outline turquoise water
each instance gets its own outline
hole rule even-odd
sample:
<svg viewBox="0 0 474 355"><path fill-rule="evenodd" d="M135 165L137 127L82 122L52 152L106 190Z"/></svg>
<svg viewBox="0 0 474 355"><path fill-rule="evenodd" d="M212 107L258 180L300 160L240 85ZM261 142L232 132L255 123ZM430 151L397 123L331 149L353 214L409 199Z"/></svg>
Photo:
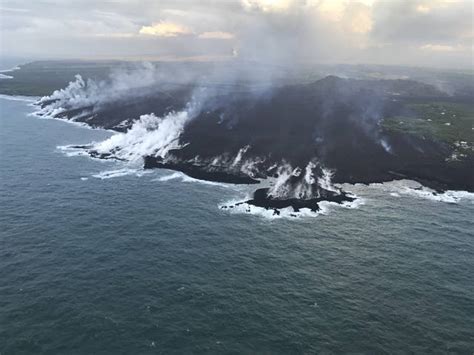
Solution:
<svg viewBox="0 0 474 355"><path fill-rule="evenodd" d="M24 102L0 99L0 354L17 354L278 353L472 353L474 349L474 270L473 199L447 203L389 191L384 187L353 187L364 203L354 209L331 207L325 215L296 219L270 219L257 215L230 213L220 210L217 205L245 196L245 188L211 185L177 179L162 179L173 174L167 171L156 171L140 176L119 163L93 160L83 156L69 156L57 146L101 141L112 133L82 128L65 122L35 118L27 115L33 109Z"/></svg>

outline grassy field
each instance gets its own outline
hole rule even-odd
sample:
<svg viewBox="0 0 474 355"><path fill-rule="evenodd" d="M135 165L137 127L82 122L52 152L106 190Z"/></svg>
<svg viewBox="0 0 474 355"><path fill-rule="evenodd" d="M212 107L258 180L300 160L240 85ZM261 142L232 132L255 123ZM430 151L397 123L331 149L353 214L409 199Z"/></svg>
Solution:
<svg viewBox="0 0 474 355"><path fill-rule="evenodd" d="M446 102L427 102L425 103L411 103L406 105L410 112L405 116L397 116L384 119L382 125L385 130L401 132L415 135L429 139L437 140L445 142L453 146L456 155L474 154L474 104Z"/></svg>

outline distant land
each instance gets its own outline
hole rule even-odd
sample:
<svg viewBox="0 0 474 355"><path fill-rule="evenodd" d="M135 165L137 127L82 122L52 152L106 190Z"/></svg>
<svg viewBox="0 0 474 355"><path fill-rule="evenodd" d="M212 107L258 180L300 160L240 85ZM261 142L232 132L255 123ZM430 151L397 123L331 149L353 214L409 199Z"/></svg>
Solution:
<svg viewBox="0 0 474 355"><path fill-rule="evenodd" d="M66 89L61 95L45 97L38 103L39 114L86 123L91 126L126 132L136 130L140 116L153 113L155 117L169 117L180 112L188 114L176 138L153 150L141 152L145 168L164 168L178 170L198 179L236 183L252 183L269 178L281 180L281 184L269 190L258 189L251 203L268 208L306 206L314 210L321 200L350 201L351 197L333 187L332 183L369 183L403 179L414 180L439 192L447 190L474 190L474 76L470 72L383 66L322 66L277 77L270 88L261 89L253 83L241 82L191 81L169 81L130 88L120 86L120 92L110 84L103 84L104 91L113 90L113 95L90 95L86 77L96 83L109 83L111 71L129 70L133 77L133 65L125 62L55 61L25 63L9 80L0 80L0 94L46 96L75 80L74 96ZM153 70L176 72L190 70L210 73L217 68L225 72L227 63L153 63ZM119 144L106 151L93 146L83 147L93 156L106 159L126 159L130 148ZM197 92L207 92L206 104L191 116L189 104ZM152 129L160 129L158 118ZM88 100L78 100L83 93ZM331 179L331 184L324 184L325 179Z"/></svg>

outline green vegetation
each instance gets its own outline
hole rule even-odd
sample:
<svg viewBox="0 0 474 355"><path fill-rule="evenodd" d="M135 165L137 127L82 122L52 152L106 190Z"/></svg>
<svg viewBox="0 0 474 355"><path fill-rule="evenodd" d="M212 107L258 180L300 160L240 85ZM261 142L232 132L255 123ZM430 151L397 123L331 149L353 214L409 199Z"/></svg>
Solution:
<svg viewBox="0 0 474 355"><path fill-rule="evenodd" d="M468 154L474 154L474 104L446 102L429 102L425 103L413 103L407 104L408 112L407 116L397 116L383 119L382 125L385 130L407 133L430 139L441 141L449 144L454 147L453 155L458 156L462 156Z"/></svg>

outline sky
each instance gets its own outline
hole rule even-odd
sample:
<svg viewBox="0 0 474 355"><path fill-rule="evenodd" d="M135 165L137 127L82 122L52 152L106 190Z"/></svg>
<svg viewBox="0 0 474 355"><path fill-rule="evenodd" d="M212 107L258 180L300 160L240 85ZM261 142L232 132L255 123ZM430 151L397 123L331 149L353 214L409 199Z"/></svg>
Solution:
<svg viewBox="0 0 474 355"><path fill-rule="evenodd" d="M160 0L0 0L1 57L18 57L59 59L68 58L194 60L225 60L234 58L286 66L302 63L367 63L458 68L473 68L473 12L474 0L451 1L447 0Z"/></svg>

